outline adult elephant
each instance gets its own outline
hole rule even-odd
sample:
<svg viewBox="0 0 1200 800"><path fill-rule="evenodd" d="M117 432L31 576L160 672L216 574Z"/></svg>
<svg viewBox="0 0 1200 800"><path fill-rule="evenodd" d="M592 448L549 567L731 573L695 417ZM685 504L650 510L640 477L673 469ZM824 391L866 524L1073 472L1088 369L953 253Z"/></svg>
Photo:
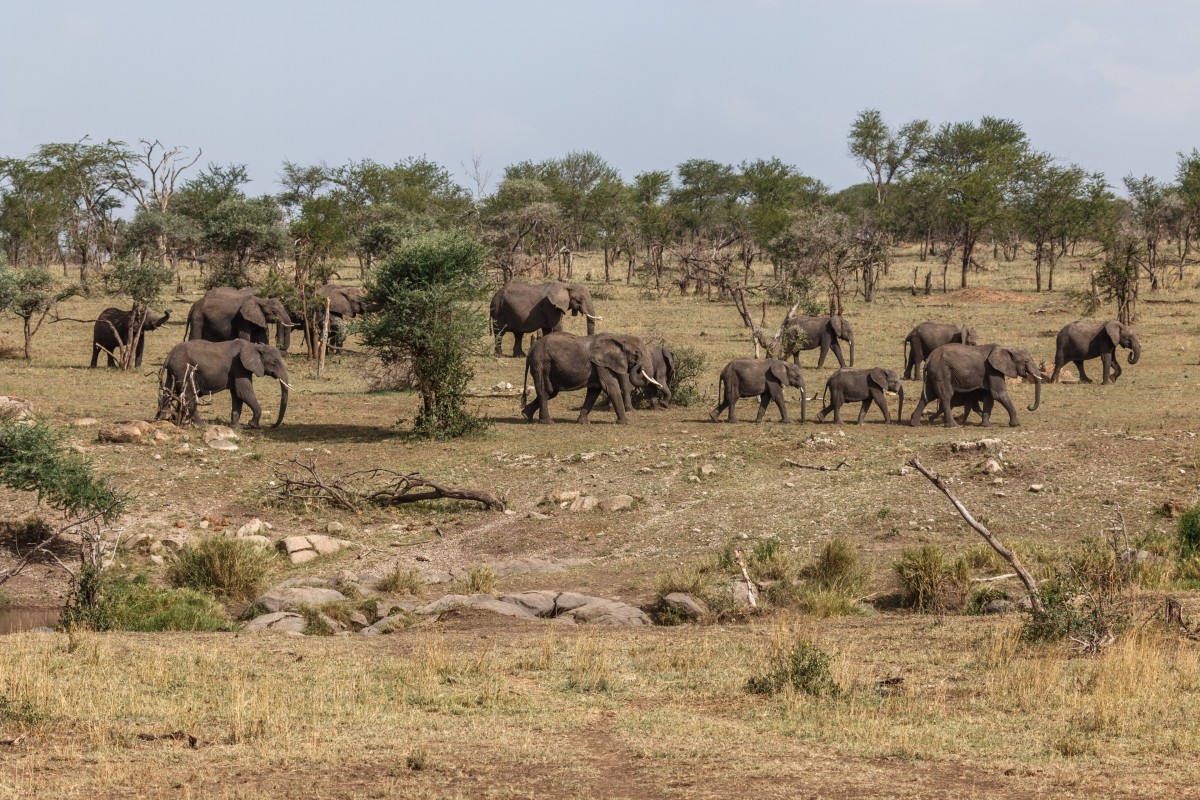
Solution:
<svg viewBox="0 0 1200 800"><path fill-rule="evenodd" d="M1084 361L1099 357L1103 366L1103 385L1114 383L1122 373L1115 351L1118 346L1129 349L1128 362L1131 366L1139 361L1141 352L1140 342L1131 327L1115 320L1104 322L1077 321L1064 326L1057 335L1055 361L1051 381L1056 382L1063 366L1068 362L1074 362L1079 372L1079 380L1084 383L1092 383L1084 371Z"/></svg>
<svg viewBox="0 0 1200 800"><path fill-rule="evenodd" d="M523 356L522 340L525 334L540 331L544 334L562 330L563 317L569 312L574 316L581 314L587 318L587 336L595 335L595 322L603 318L596 316L589 289L583 284L553 281L543 284L508 282L493 295L490 305L490 315L495 343L495 355L500 356L503 333L513 333L514 339L513 357Z"/></svg>
<svg viewBox="0 0 1200 800"><path fill-rule="evenodd" d="M344 345L346 334L345 322L367 313L377 311L380 306L366 301L366 290L362 287L346 287L335 284L326 284L314 292L317 300L312 309L309 329L318 335L324 322L325 299L328 299L330 324L329 344L336 349Z"/></svg>
<svg viewBox="0 0 1200 800"><path fill-rule="evenodd" d="M829 396L828 402L817 415L816 420L820 423L828 413L833 412L835 424L842 424L840 409L845 402L861 402L857 423L861 425L872 403L880 409L884 417L885 424L891 424L892 420L885 395L888 391L897 393L899 398L896 421L901 420L903 404L903 384L895 371L877 367L868 370L845 368L836 371L827 379L824 396Z"/></svg>
<svg viewBox="0 0 1200 800"><path fill-rule="evenodd" d="M290 345L290 335L293 323L283 304L276 298L261 298L253 288L239 289L219 287L211 290L193 304L189 312L184 340L200 340L217 342L241 339L260 344L269 344L268 324L274 323L276 327L276 346L285 353Z"/></svg>
<svg viewBox="0 0 1200 800"><path fill-rule="evenodd" d="M904 379L921 380L921 368L925 360L936 348L946 344L955 343L971 345L978 345L978 337L975 329L966 325L959 325L927 321L916 325L904 339L905 366L904 371Z"/></svg>
<svg viewBox="0 0 1200 800"><path fill-rule="evenodd" d="M99 356L102 351L107 355L107 367L116 367L115 354L119 348L127 347L132 337L132 330L135 326L133 310L124 310L114 307L110 307L101 312L94 324L93 337L93 350L90 367L96 369ZM139 368L142 362L145 332L157 329L168 322L171 310L167 309L160 318L146 317L137 333L136 340L133 345L135 349L135 368Z"/></svg>
<svg viewBox="0 0 1200 800"><path fill-rule="evenodd" d="M1018 377L1035 381L1035 402L1027 409L1034 412L1040 405L1041 383L1048 378L1038 367L1025 348L1010 348L995 344L979 345L948 344L935 349L925 364L924 387L910 421L910 425L917 426L926 405L936 398L943 409L953 409L957 395L960 406L963 401L961 395L971 394L975 400L998 402L1009 412L1009 426L1019 426L1014 406L1007 392L1006 379ZM945 427L958 427L952 413L945 413L944 420ZM985 416L984 427L991 423L989 418Z"/></svg>
<svg viewBox="0 0 1200 800"><path fill-rule="evenodd" d="M669 408L672 395L670 387L674 377L675 367L675 356L671 350L663 346L655 346L650 349L652 367L649 371L651 377L656 381L658 385L650 384L645 388L644 393L651 409Z"/></svg>
<svg viewBox="0 0 1200 800"><path fill-rule="evenodd" d="M258 427L262 411L253 389L253 377L267 375L279 379L281 390L280 404L276 427L283 422L289 395L288 375L282 354L277 348L240 339L225 342L187 341L175 345L164 362L159 406L158 419L168 419L172 417L171 396L183 403L185 415L197 424L199 420L198 396L229 390L232 398L231 426L237 426L244 405L248 405L253 415L248 427Z"/></svg>
<svg viewBox="0 0 1200 800"><path fill-rule="evenodd" d="M817 367L822 368L830 349L834 354L841 368L847 366L838 339L849 342L849 366L853 366L855 353L854 334L850 324L841 315L815 317L801 316L788 321L784 360L791 356L794 364L799 365L798 351L821 348Z"/></svg>
<svg viewBox="0 0 1200 800"><path fill-rule="evenodd" d="M553 332L539 339L532 347L526 359L526 390L531 377L536 391L536 397L522 408L522 415L530 422L537 409L540 423L547 424L552 422L547 402L561 392L586 389L586 394L577 422L585 424L600 392L606 394L620 424L627 424L627 399L632 388L659 384L647 373L653 364L650 350L640 337L623 334L605 333L584 337L577 336L564 332Z"/></svg>
<svg viewBox="0 0 1200 800"><path fill-rule="evenodd" d="M721 400L708 416L713 422L717 422L722 411L728 408L728 423L737 422L736 405L740 398L757 396L761 399L755 423L761 422L771 402L775 403L780 413L782 423L790 422L783 394L783 385L801 389L801 422L806 419L806 387L800 367L782 360L741 358L731 360L723 369L720 378Z"/></svg>

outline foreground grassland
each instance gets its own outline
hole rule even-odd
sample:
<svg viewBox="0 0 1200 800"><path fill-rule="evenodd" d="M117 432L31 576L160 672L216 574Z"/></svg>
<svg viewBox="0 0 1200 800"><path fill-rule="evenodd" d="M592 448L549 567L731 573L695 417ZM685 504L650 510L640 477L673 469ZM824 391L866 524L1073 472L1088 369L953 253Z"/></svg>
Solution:
<svg viewBox="0 0 1200 800"><path fill-rule="evenodd" d="M333 358L320 380L294 346L290 410L283 428L245 432L237 453L205 451L195 431L187 455L170 446L97 444L93 427L72 434L102 472L138 496L122 530L201 534L202 518L264 518L281 534L321 532L336 519L358 548L298 567L277 567L277 578L422 565L445 569L525 556L582 562L565 572L500 579L500 591L560 588L648 604L663 572L707 558L733 541L773 539L804 560L834 535L850 540L873 573L867 592L884 611L829 619L782 611L729 623L631 631L506 621L470 613L378 638L252 636L227 634L23 634L0 639L0 738L29 733L20 746L0 748L0 797L825 797L1194 797L1200 688L1200 647L1148 623L1094 659L1074 657L1062 646L1018 644L1019 618L913 614L881 601L895 593L891 564L903 550L933 543L959 555L979 542L923 477L900 470L913 455L948 478L967 505L1040 571L1081 538L1124 524L1135 542L1161 546L1174 529L1160 508L1197 501L1196 385L1200 376L1200 294L1191 278L1167 293L1144 294L1137 325L1145 353L1115 386L1066 384L1044 387L1042 409L1030 414L1031 386L1011 387L1023 426L1009 430L1001 410L991 431L883 426L873 411L863 427L806 424L716 425L707 421L721 365L748 352L746 332L731 304L619 286L595 288L602 326L699 349L708 356L700 405L636 413L624 428L598 410L590 426L573 425L580 394L552 400L556 426L525 425L514 397L475 400L494 424L483 438L430 444L403 435L416 398L406 393L365 393L369 361L353 353ZM875 304L848 307L857 335L857 365L900 368L903 334L925 318L971 323L985 340L1024 346L1040 361L1052 361L1055 332L1080 314L1064 293L1033 294L1028 264L994 265L968 291L914 298L907 289L916 259L899 261ZM90 327L66 321L47 326L35 339L32 363L18 360L19 328L7 319L0 326L10 356L0 363L0 393L27 398L51 421L150 419L154 409L156 366L179 337L194 292L171 303L173 324L148 336L144 373L88 370ZM499 493L517 513L503 516L452 503L358 515L268 506L263 498L277 462L314 457L327 475L375 465ZM812 639L831 654L837 697L752 696L744 685L797 639ZM640 504L630 512L527 516L547 490L637 495ZM23 605L53 605L67 588L54 570L43 569L5 591ZM950 444L987 435L1003 439L1003 484L979 473L980 453L951 453ZM483 395L500 380L520 386L523 360L480 355L474 384ZM1166 582L1139 599L1151 610L1168 591L1200 615L1200 598ZM63 314L89 320L110 301L72 300ZM811 395L837 363L818 371L810 351L801 355ZM0 518L28 512L30 498L2 494ZM1083 289L1087 274L1069 262L1055 281ZM279 390L260 381L265 418L272 418ZM205 419L227 422L228 397L218 396ZM180 730L199 741L137 738ZM125 570L161 569L130 553ZM812 466L849 464L831 473L790 466L787 459Z"/></svg>

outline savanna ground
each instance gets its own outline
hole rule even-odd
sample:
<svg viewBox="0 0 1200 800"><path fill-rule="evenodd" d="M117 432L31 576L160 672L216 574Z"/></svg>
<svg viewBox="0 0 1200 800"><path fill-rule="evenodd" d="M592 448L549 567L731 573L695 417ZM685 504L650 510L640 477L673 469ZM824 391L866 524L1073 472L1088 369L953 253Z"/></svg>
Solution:
<svg viewBox="0 0 1200 800"><path fill-rule="evenodd" d="M1066 646L1019 643L1020 615L919 614L882 604L875 614L826 618L783 610L721 623L630 630L520 622L472 612L373 638L214 634L19 634L0 639L0 737L28 732L21 746L0 748L0 797L848 797L1195 797L1200 706L1200 646L1146 623L1095 658L1073 656ZM1196 382L1200 373L1196 280L1143 300L1137 326L1145 354L1114 386L1063 384L1045 387L1040 411L1027 412L1032 386L1011 387L1023 426L1010 430L999 407L993 429L884 426L873 410L866 425L779 424L772 408L764 425L710 423L717 373L728 358L749 355L748 335L731 303L593 283L602 327L701 349L708 357L698 405L635 413L624 428L598 409L590 426L573 425L580 393L553 400L554 427L521 421L515 397L472 400L494 425L480 438L430 444L403 435L417 399L409 393L365 393L367 358L335 355L320 380L296 343L290 361L294 389L284 427L244 432L238 452L205 451L198 430L186 455L167 445L99 445L93 428L71 429L98 469L138 497L120 526L125 533L199 530L201 518L266 519L278 534L320 532L337 519L359 547L297 567L279 565L276 578L411 566L464 567L522 555L584 562L564 572L501 579L499 589L558 588L649 604L662 574L739 542L748 549L768 537L804 559L835 535L849 540L872 569L870 597L894 594L892 563L903 550L933 542L958 555L980 543L929 482L901 468L912 455L950 480L964 502L1039 572L1074 543L1124 522L1134 541L1167 541L1175 524L1158 509L1197 501ZM967 291L913 297L908 290L915 257L900 257L873 305L851 302L859 366L901 367L901 340L914 323L928 319L974 324L983 340L1025 346L1040 361L1052 362L1055 332L1080 314L1064 292L1034 295L1028 263L991 265ZM33 363L19 361L19 329L8 319L0 328L10 353L0 366L0 393L27 398L51 422L153 418L156 366L179 337L193 292L172 302L173 324L148 336L142 372L89 371L90 326L67 322L49 325L35 338ZM359 515L271 506L263 498L275 463L313 457L325 475L378 466L499 493L516 513L507 516L449 502ZM750 695L745 682L800 638L832 652L837 697ZM630 512L527 516L544 494L561 488L639 497ZM17 605L60 604L68 587L55 570L38 568L4 589ZM473 384L483 393L502 380L521 386L523 359L493 358L482 342ZM978 472L979 452L952 453L951 442L999 436L1007 464L1000 484ZM810 393L819 393L836 360L818 370L811 350L801 355ZM92 320L109 298L68 302L64 315ZM4 493L0 515L11 520L30 511L32 498ZM1065 261L1057 277L1063 288L1084 289L1087 275ZM136 736L178 730L197 736L201 746ZM259 380L265 420L273 418L278 389ZM208 421L228 421L227 395L204 411ZM120 560L127 571L162 569L130 553ZM849 465L829 473L790 466L786 459L810 465ZM896 691L880 692L877 681L903 675ZM1193 614L1200 598L1172 588ZM907 382L906 416L920 387Z"/></svg>

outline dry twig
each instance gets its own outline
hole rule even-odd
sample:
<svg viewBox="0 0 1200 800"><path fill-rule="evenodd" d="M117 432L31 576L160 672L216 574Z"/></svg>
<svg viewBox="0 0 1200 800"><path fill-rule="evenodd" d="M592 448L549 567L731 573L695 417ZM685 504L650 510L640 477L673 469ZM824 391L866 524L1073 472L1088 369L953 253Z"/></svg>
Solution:
<svg viewBox="0 0 1200 800"><path fill-rule="evenodd" d="M821 465L811 465L800 463L789 458L785 458L785 462L790 466L820 471L836 471L850 466L848 462L843 459L837 466Z"/></svg>
<svg viewBox="0 0 1200 800"><path fill-rule="evenodd" d="M326 503L357 513L363 504L396 505L433 499L455 499L479 502L490 510L505 511L505 503L498 497L489 491L446 486L423 478L419 473L406 474L380 468L355 471L339 477L325 478L320 475L315 461L304 463L296 458L275 466L276 482L268 494L279 500Z"/></svg>

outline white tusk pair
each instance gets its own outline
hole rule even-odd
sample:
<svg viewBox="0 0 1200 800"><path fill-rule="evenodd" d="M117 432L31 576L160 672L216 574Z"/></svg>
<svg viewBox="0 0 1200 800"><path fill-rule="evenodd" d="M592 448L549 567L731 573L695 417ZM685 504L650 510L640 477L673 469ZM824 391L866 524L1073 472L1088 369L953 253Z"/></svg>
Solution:
<svg viewBox="0 0 1200 800"><path fill-rule="evenodd" d="M650 383L659 388L663 388L661 384L648 375L643 367L640 371L641 375Z"/></svg>
<svg viewBox="0 0 1200 800"><path fill-rule="evenodd" d="M595 316L588 314L584 311L584 316L590 320L597 321L602 321L604 317L600 316Z"/></svg>

